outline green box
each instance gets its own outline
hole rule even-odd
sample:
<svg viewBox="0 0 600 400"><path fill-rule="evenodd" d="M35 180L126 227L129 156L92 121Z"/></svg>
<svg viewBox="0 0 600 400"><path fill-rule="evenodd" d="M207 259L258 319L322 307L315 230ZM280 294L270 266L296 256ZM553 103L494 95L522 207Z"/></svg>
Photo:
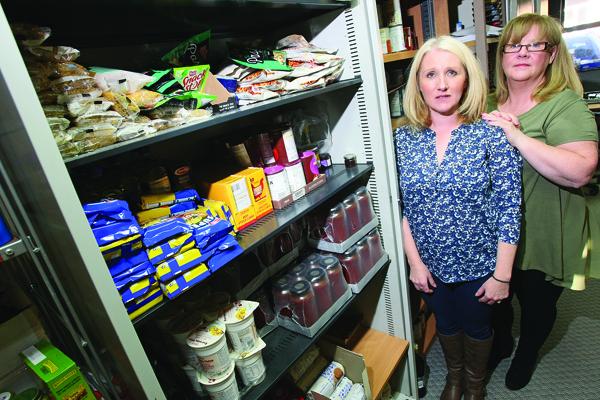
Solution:
<svg viewBox="0 0 600 400"><path fill-rule="evenodd" d="M59 350L46 340L41 341L18 354L27 366L36 380L41 383L44 388L53 400L95 400L95 396L86 382L76 364Z"/></svg>

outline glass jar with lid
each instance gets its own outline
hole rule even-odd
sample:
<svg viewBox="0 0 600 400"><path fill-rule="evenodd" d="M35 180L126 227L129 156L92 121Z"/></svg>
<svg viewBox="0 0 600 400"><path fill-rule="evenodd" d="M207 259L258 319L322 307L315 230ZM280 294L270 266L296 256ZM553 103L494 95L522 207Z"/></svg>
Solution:
<svg viewBox="0 0 600 400"><path fill-rule="evenodd" d="M326 241L337 243L341 243L350 237L351 235L344 205L340 203L333 207L330 211L325 225Z"/></svg>
<svg viewBox="0 0 600 400"><path fill-rule="evenodd" d="M330 284L333 300L334 304L348 289L348 285L344 277L343 273L343 269L338 259L334 256L330 255L331 256L322 256L320 262L320 266L326 270Z"/></svg>
<svg viewBox="0 0 600 400"><path fill-rule="evenodd" d="M376 216L372 206L371 197L369 192L366 187L363 186L358 189L354 193L357 199L359 207L360 213L360 221L363 226L367 224L373 220Z"/></svg>
<svg viewBox="0 0 600 400"><path fill-rule="evenodd" d="M291 280L291 283L296 282L300 280L305 280L305 275L307 271L307 268L305 264L301 263L291 268L288 274Z"/></svg>
<svg viewBox="0 0 600 400"><path fill-rule="evenodd" d="M290 294L294 319L299 325L306 327L312 326L320 317L319 310L314 293L310 283L304 279L290 284Z"/></svg>
<svg viewBox="0 0 600 400"><path fill-rule="evenodd" d="M306 274L306 278L310 283L314 292L320 314L324 314L334 303L329 280L325 269L316 266L315 268L308 270Z"/></svg>
<svg viewBox="0 0 600 400"><path fill-rule="evenodd" d="M366 274L372 269L374 265L374 261L372 257L369 243L368 236L365 236L359 240L356 245L361 266L364 274Z"/></svg>
<svg viewBox="0 0 600 400"><path fill-rule="evenodd" d="M301 262L306 265L309 270L313 268L321 266L320 265L320 263L321 255L317 253L313 253L304 258L305 259Z"/></svg>
<svg viewBox="0 0 600 400"><path fill-rule="evenodd" d="M348 283L353 284L360 282L364 275L363 269L362 269L358 253L357 247L358 246L354 245L339 257L340 262L344 267L346 277Z"/></svg>
<svg viewBox="0 0 600 400"><path fill-rule="evenodd" d="M290 303L291 299L289 289L290 284L292 283L291 279L289 275L284 275L275 281L272 286L272 292L274 301L275 311L276 313L280 313L283 308L287 307Z"/></svg>

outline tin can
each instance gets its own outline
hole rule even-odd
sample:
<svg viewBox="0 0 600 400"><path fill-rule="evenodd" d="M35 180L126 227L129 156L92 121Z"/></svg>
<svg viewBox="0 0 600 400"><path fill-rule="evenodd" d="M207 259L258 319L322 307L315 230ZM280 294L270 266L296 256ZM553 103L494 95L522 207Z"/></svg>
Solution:
<svg viewBox="0 0 600 400"><path fill-rule="evenodd" d="M241 144L232 145L231 150L239 166L244 167L251 167L253 166L249 155L248 154L244 143L239 143Z"/></svg>
<svg viewBox="0 0 600 400"><path fill-rule="evenodd" d="M306 186L306 180L304 175L304 171L300 160L296 160L296 161L285 166L285 171L290 188L292 193Z"/></svg>
<svg viewBox="0 0 600 400"><path fill-rule="evenodd" d="M274 138L277 164L285 166L298 160L299 158L291 125L285 124L277 127L271 132L271 136Z"/></svg>
<svg viewBox="0 0 600 400"><path fill-rule="evenodd" d="M394 25L390 25L389 30L390 40L391 52L397 52L406 50L404 39L404 32L402 24L396 24Z"/></svg>
<svg viewBox="0 0 600 400"><path fill-rule="evenodd" d="M380 39L381 43L382 51L383 54L387 54L391 52L390 37L390 32L389 28L385 27L386 28L380 28Z"/></svg>

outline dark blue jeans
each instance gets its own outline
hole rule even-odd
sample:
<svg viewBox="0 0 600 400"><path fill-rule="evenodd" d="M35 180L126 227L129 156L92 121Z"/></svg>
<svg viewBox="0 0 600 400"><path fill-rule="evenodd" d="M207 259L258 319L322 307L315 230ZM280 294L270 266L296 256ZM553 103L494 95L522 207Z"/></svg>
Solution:
<svg viewBox="0 0 600 400"><path fill-rule="evenodd" d="M491 319L493 307L484 303L479 302L479 298L474 295L491 275L488 275L473 281L454 283L444 283L433 275L437 288L432 288L434 292L429 294L420 292L422 298L435 315L437 331L443 335L454 335L463 330L466 335L475 340L484 340L492 337Z"/></svg>

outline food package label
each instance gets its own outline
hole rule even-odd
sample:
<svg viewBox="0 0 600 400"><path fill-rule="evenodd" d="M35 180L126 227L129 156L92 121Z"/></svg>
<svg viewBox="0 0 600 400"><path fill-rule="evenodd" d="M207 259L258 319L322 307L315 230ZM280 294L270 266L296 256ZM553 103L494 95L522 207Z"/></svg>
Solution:
<svg viewBox="0 0 600 400"><path fill-rule="evenodd" d="M229 206L235 221L235 226L238 231L255 222L256 222L256 216L248 188L244 178L237 176L231 176L220 181L211 184L207 198L225 202Z"/></svg>
<svg viewBox="0 0 600 400"><path fill-rule="evenodd" d="M166 282L176 276L196 266L202 262L202 253L197 249L191 249L172 258L167 260L156 267L156 275L161 282Z"/></svg>
<svg viewBox="0 0 600 400"><path fill-rule="evenodd" d="M105 260L108 261L125 255L131 252L142 248L142 234L131 236L113 242L103 246L100 246L100 250Z"/></svg>
<svg viewBox="0 0 600 400"><path fill-rule="evenodd" d="M108 260L106 262L112 277L119 275L125 271L141 264L149 261L148 256L144 250L140 247L140 248L130 252L126 254L119 258Z"/></svg>
<svg viewBox="0 0 600 400"><path fill-rule="evenodd" d="M124 238L128 236L139 234L141 230L137 222L134 218L133 220L126 220L109 224L95 228L91 228L94 235L99 246L103 246L107 244Z"/></svg>
<svg viewBox="0 0 600 400"><path fill-rule="evenodd" d="M196 243L192 232L182 234L168 241L151 248L147 249L147 254L151 263L156 265L168 258L174 256L175 254L184 252L194 247Z"/></svg>
<svg viewBox="0 0 600 400"><path fill-rule="evenodd" d="M164 297L162 290L158 287L148 292L146 295L134 300L133 304L127 308L127 312L131 320L136 318L144 313L162 301Z"/></svg>
<svg viewBox="0 0 600 400"><path fill-rule="evenodd" d="M131 268L114 277L113 280L116 286L119 291L123 289L128 285L135 282L139 281L156 273L156 269L148 261L139 265Z"/></svg>
<svg viewBox="0 0 600 400"><path fill-rule="evenodd" d="M161 283L160 285L163 292L169 299L173 298L194 285L200 282L210 275L208 268L202 263L194 268L175 278L168 283Z"/></svg>
<svg viewBox="0 0 600 400"><path fill-rule="evenodd" d="M219 317L219 320L226 324L237 323L242 321L250 316L258 307L260 303L252 301L243 300L241 301L237 301L229 305L223 312Z"/></svg>
<svg viewBox="0 0 600 400"><path fill-rule="evenodd" d="M188 201L198 200L199 198L198 193L193 189L189 189L181 191L172 193L155 194L145 195L141 197L141 201L140 208L144 210L180 203Z"/></svg>
<svg viewBox="0 0 600 400"><path fill-rule="evenodd" d="M150 291L153 287L157 285L157 281L154 276L150 276L133 284L124 290L121 294L122 299L125 304L133 300L142 296Z"/></svg>
<svg viewBox="0 0 600 400"><path fill-rule="evenodd" d="M189 91L196 90L194 91L202 92L204 88L205 83L207 74L209 70L209 65L196 65L198 66L175 68L173 70L173 74L175 78L179 80L179 83L183 86L184 90Z"/></svg>
<svg viewBox="0 0 600 400"><path fill-rule="evenodd" d="M31 372L41 382L45 392L54 398L59 399L96 400L96 398L84 378L81 372L76 364L58 349L45 339L22 351L19 356Z"/></svg>
<svg viewBox="0 0 600 400"><path fill-rule="evenodd" d="M259 219L272 212L273 212L272 200L263 168L247 168L247 169L236 174L236 175L245 177L247 187L251 194L251 199L255 210L256 218Z"/></svg>
<svg viewBox="0 0 600 400"><path fill-rule="evenodd" d="M194 234L196 245L199 249L204 249L233 230L233 227L229 221L216 218L205 213L193 212L190 212L179 215L188 225L194 229Z"/></svg>

